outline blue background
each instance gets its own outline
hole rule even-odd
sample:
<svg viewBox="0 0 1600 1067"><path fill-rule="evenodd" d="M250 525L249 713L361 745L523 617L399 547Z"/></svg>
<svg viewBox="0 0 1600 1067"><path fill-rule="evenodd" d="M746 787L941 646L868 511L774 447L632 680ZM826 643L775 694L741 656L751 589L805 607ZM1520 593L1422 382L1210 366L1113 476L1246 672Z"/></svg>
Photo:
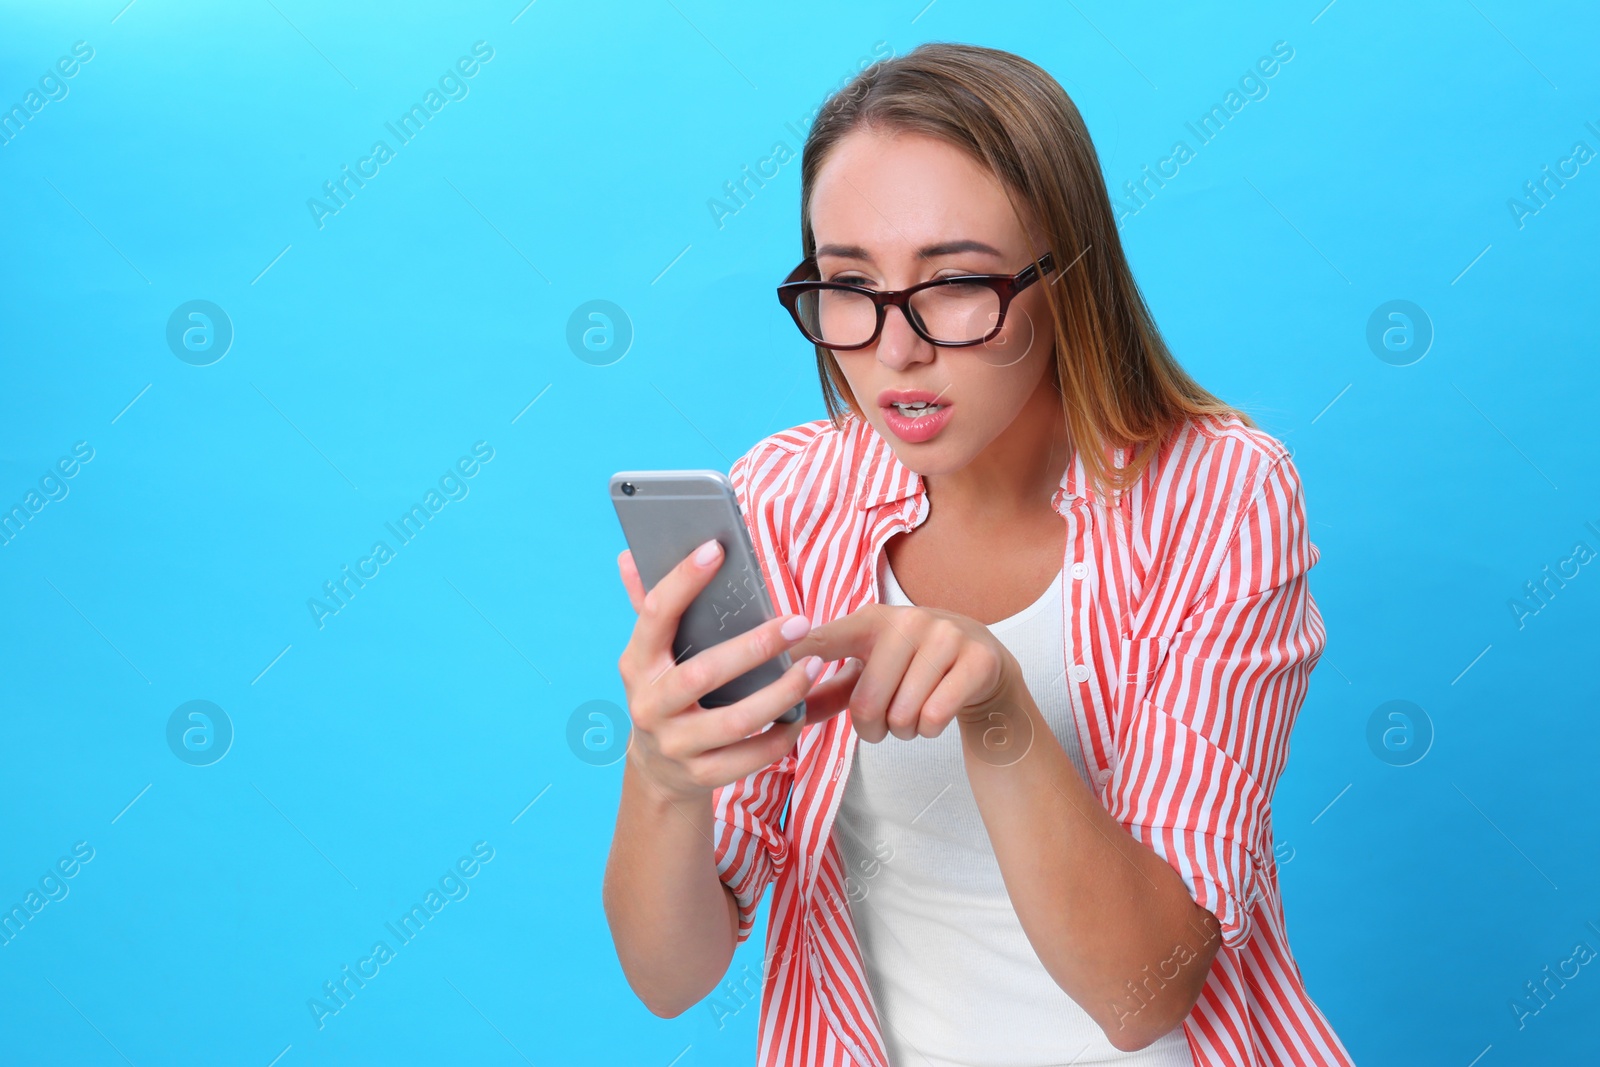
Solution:
<svg viewBox="0 0 1600 1067"><path fill-rule="evenodd" d="M771 291L798 258L799 149L814 109L866 60L932 39L1017 50L1055 74L1084 112L1114 193L1185 138L1196 156L1124 221L1122 236L1142 288L1180 360L1294 449L1320 560L1311 581L1330 633L1274 804L1291 943L1311 992L1359 1063L1535 1064L1596 1057L1600 967L1589 963L1520 1024L1512 1002L1584 944L1600 950L1595 649L1600 633L1600 481L1594 452L1600 164L1588 163L1520 222L1508 202L1583 141L1600 151L1599 18L1578 3L1232 4L1178 12L1150 3L718 5L680 0L603 7L550 0L418 5L103 1L0 6L0 106L13 107L81 40L94 55L1 149L0 508L12 509L82 440L94 454L0 550L0 907L19 903L78 841L94 855L0 951L0 1062L99 1064L744 1064L754 1059L756 1005L720 1020L708 1002L671 1021L650 1016L621 977L598 898L622 767L568 740L568 721L586 701L623 701L615 663L634 619L613 564L623 542L603 486L617 468L727 466L762 435L823 414L811 356ZM494 852L453 900L320 1029L308 1005L479 842ZM167 345L168 317L192 299L220 305L235 335L221 360L193 366ZM192 699L215 703L235 734L221 760L193 767L167 741L173 711ZM1294 55L1209 145L1186 130L1280 40ZM494 54L404 147L385 130L481 40ZM1396 298L1419 305L1434 338L1422 359L1368 345L1372 313ZM409 545L386 531L481 441L494 451ZM382 538L396 554L320 628L306 604ZM396 154L320 227L306 203L383 138ZM569 320L592 299L618 304L632 343L569 344ZM720 223L708 203L782 142L797 156ZM1374 746L1368 723L1394 699L1421 709ZM759 973L763 926L734 961Z"/></svg>

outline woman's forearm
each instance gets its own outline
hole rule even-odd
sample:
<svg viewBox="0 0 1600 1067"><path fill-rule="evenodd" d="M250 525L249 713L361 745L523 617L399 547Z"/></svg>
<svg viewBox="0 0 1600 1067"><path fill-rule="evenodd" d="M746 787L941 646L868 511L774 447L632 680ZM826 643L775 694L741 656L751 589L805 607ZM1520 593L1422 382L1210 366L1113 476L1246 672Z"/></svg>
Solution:
<svg viewBox="0 0 1600 1067"><path fill-rule="evenodd" d="M1195 903L1175 869L1113 819L1084 782L1024 688L1012 702L1027 722L961 723L967 774L1019 921L1046 970L1101 1026L1114 1046L1126 1050L1140 1049L1177 1026L1194 1006L1219 943L1215 920ZM998 728L1033 737L1026 755L1007 766L984 748L984 732ZM1184 965L1150 983L1149 976L1175 959Z"/></svg>
<svg viewBox="0 0 1600 1067"><path fill-rule="evenodd" d="M682 1013L709 993L726 973L736 946L737 912L732 893L717 876L712 840L712 795L692 800L667 798L630 759L626 759L616 827L606 869L602 898L621 966L632 989L656 1016L671 1017Z"/></svg>

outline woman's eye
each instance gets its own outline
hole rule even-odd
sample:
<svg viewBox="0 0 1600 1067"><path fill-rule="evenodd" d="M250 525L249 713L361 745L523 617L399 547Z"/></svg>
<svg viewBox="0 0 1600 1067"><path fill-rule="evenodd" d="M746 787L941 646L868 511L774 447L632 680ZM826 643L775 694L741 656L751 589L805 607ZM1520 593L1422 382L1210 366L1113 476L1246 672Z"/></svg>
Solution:
<svg viewBox="0 0 1600 1067"><path fill-rule="evenodd" d="M857 275L842 275L827 279L831 282L838 284L847 284L868 287L872 287L874 283L870 279ZM970 276L969 272L959 272L951 274L935 275L931 280L943 281L962 278Z"/></svg>

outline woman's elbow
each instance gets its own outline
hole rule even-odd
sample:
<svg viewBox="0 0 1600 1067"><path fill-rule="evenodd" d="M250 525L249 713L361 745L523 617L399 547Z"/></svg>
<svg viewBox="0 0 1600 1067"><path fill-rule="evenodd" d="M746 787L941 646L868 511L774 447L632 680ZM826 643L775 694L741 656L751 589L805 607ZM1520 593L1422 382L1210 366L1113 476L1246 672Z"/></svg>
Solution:
<svg viewBox="0 0 1600 1067"><path fill-rule="evenodd" d="M679 1002L663 1000L658 998L649 998L639 993L641 1001L650 1012L659 1018L668 1019L680 1016L699 1001L689 1001Z"/></svg>
<svg viewBox="0 0 1600 1067"><path fill-rule="evenodd" d="M1095 1013L1095 1018L1112 1047L1123 1052L1138 1052L1182 1026L1197 1004L1203 987L1204 971L1195 975L1200 981L1168 982L1159 994L1148 999L1114 1001L1108 1013Z"/></svg>
<svg viewBox="0 0 1600 1067"><path fill-rule="evenodd" d="M1181 1027L1185 1014L1170 1025L1140 1026L1134 1025L1102 1027L1110 1044L1119 1051L1129 1053L1136 1052L1148 1047L1175 1029Z"/></svg>
<svg viewBox="0 0 1600 1067"><path fill-rule="evenodd" d="M651 1014L659 1018L668 1019L680 1016L702 1000L714 989L714 984L702 991L682 985L682 974L656 975L656 982L641 973L643 968L630 966L623 961L622 968L625 979L637 998ZM661 981L662 976L668 978L668 982Z"/></svg>

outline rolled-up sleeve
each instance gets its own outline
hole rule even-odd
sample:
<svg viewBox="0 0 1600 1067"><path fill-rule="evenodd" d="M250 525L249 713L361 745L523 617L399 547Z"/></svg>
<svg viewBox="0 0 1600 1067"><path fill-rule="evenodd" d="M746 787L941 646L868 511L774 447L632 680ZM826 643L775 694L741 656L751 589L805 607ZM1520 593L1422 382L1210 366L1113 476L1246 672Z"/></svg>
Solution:
<svg viewBox="0 0 1600 1067"><path fill-rule="evenodd" d="M1113 816L1178 871L1196 902L1218 918L1225 947L1241 946L1252 934L1252 913L1270 853L1270 808L1273 791L1287 758L1290 733L1326 641L1322 619L1310 594L1306 574L1319 558L1306 530L1302 484L1289 456L1273 459L1247 504L1236 512L1237 523L1213 578L1171 636L1124 642L1128 703L1120 709L1117 733L1118 768L1107 784L1106 806ZM1195 562L1179 560L1172 565L1178 572Z"/></svg>
<svg viewBox="0 0 1600 1067"><path fill-rule="evenodd" d="M742 944L750 934L761 895L787 862L791 845L782 826L797 763L793 752L743 779L713 791L714 854L719 877L732 890L739 908L737 942ZM729 476L777 614L802 612L801 597L788 568L781 535L782 501L776 488L783 459L790 455L787 449L767 438L733 463Z"/></svg>

